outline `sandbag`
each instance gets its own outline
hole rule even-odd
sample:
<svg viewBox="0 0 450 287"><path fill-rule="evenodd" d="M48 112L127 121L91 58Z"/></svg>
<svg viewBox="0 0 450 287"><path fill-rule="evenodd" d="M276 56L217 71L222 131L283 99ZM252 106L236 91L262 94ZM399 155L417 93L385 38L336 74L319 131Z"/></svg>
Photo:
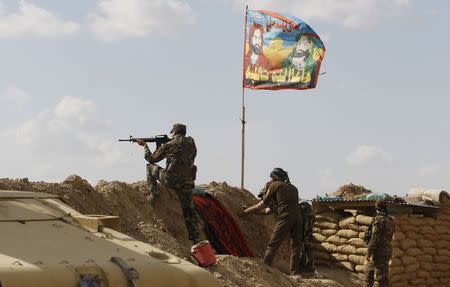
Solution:
<svg viewBox="0 0 450 287"><path fill-rule="evenodd" d="M436 278L430 277L432 278L428 278L426 282L427 286L434 286L432 285L440 284L440 280Z"/></svg>
<svg viewBox="0 0 450 287"><path fill-rule="evenodd" d="M338 268L345 269L352 271L354 271L354 264L350 262L339 262L334 265L338 267Z"/></svg>
<svg viewBox="0 0 450 287"><path fill-rule="evenodd" d="M337 246L328 242L324 242L319 245L329 253L333 253L337 252Z"/></svg>
<svg viewBox="0 0 450 287"><path fill-rule="evenodd" d="M342 229L347 229L349 228L349 224L355 224L356 222L356 221L355 217L351 216L351 217L344 218L339 221L339 228Z"/></svg>
<svg viewBox="0 0 450 287"><path fill-rule="evenodd" d="M437 233L433 227L426 225L421 225L420 227L419 225L420 233L425 234L437 234Z"/></svg>
<svg viewBox="0 0 450 287"><path fill-rule="evenodd" d="M321 229L333 229L337 230L338 228L338 224L332 222L322 221L321 222L317 222L316 225L317 226Z"/></svg>
<svg viewBox="0 0 450 287"><path fill-rule="evenodd" d="M349 261L355 265L364 265L365 263L365 257L363 256L353 254L349 254L351 255L348 255L348 261Z"/></svg>
<svg viewBox="0 0 450 287"><path fill-rule="evenodd" d="M436 233L441 234L448 234L450 230L449 228L444 226L443 226L438 225L434 226L434 231L435 229Z"/></svg>
<svg viewBox="0 0 450 287"><path fill-rule="evenodd" d="M404 233L400 231L395 230L397 231L394 232L393 239L395 241L397 241L402 240L406 238Z"/></svg>
<svg viewBox="0 0 450 287"><path fill-rule="evenodd" d="M356 254L359 255L361 255L366 256L367 254L368 248L357 248Z"/></svg>
<svg viewBox="0 0 450 287"><path fill-rule="evenodd" d="M357 248L363 247L367 247L367 245L364 241L363 239L357 238L352 238L348 240L348 244L349 244Z"/></svg>
<svg viewBox="0 0 450 287"><path fill-rule="evenodd" d="M437 254L441 256L449 256L450 258L450 250L444 249L439 249L438 251L437 249ZM449 263L450 265L450 262Z"/></svg>
<svg viewBox="0 0 450 287"><path fill-rule="evenodd" d="M349 245L341 245L343 246L338 246L338 253L345 254L356 254L357 250L357 248L353 246Z"/></svg>
<svg viewBox="0 0 450 287"><path fill-rule="evenodd" d="M420 262L420 269L426 271L433 271L433 265L427 262Z"/></svg>
<svg viewBox="0 0 450 287"><path fill-rule="evenodd" d="M433 261L433 256L428 254L423 254L425 255L420 255L416 256L416 258L419 262L423 262L432 263Z"/></svg>
<svg viewBox="0 0 450 287"><path fill-rule="evenodd" d="M407 238L400 241L399 242L400 248L405 251L406 250L413 247L416 247L417 245L416 241L411 239L410 239Z"/></svg>
<svg viewBox="0 0 450 287"><path fill-rule="evenodd" d="M413 256L413 257L415 256L424 255L424 252L418 248L414 247L410 248L409 248L405 250L404 251L406 255Z"/></svg>
<svg viewBox="0 0 450 287"><path fill-rule="evenodd" d="M326 237L323 235L319 233L313 233L313 237L315 241L320 242L318 243L326 241L327 237Z"/></svg>
<svg viewBox="0 0 450 287"><path fill-rule="evenodd" d="M396 283L399 282L397 283L404 282L406 279L407 281L407 275L403 273L404 274L398 274L392 275L390 279L391 283ZM396 286L401 286L397 284L398 285L395 285ZM393 286L395 286L393 285L395 284L391 285Z"/></svg>
<svg viewBox="0 0 450 287"><path fill-rule="evenodd" d="M356 218L356 222L363 225L370 226L372 222L373 218L369 216L363 215L357 215Z"/></svg>
<svg viewBox="0 0 450 287"><path fill-rule="evenodd" d="M430 272L425 271L421 270L420 269L417 273L417 275L420 279L421 278L427 279L431 277L431 276Z"/></svg>
<svg viewBox="0 0 450 287"><path fill-rule="evenodd" d="M404 271L405 274L416 273L417 269L418 271L420 267L420 264L416 262L416 263L405 265L404 268L405 268Z"/></svg>
<svg viewBox="0 0 450 287"><path fill-rule="evenodd" d="M391 267L390 270L390 274L393 276L398 274L402 274L404 271L404 266L403 266L399 265L401 266Z"/></svg>
<svg viewBox="0 0 450 287"><path fill-rule="evenodd" d="M338 213L329 211L331 212L326 212L316 215L316 222L320 222L325 221L331 222L338 223L341 217Z"/></svg>
<svg viewBox="0 0 450 287"><path fill-rule="evenodd" d="M404 225L400 225L400 227L401 231L405 233L409 231L411 231L420 232L418 227L414 225L406 224L402 224Z"/></svg>
<svg viewBox="0 0 450 287"><path fill-rule="evenodd" d="M330 255L330 258L333 260L340 262L348 261L348 255L338 253L334 253Z"/></svg>
<svg viewBox="0 0 450 287"><path fill-rule="evenodd" d="M426 233L428 234L423 234L424 239L425 239L433 241L441 239L440 238L440 236L436 234L430 234Z"/></svg>
<svg viewBox="0 0 450 287"><path fill-rule="evenodd" d="M424 285L426 284L426 280L422 278L417 278L409 280L410 285L413 286L417 286Z"/></svg>
<svg viewBox="0 0 450 287"><path fill-rule="evenodd" d="M433 266L433 270L444 272L449 271L450 269L450 265L442 263L434 263ZM442 275L441 277L443 277Z"/></svg>
<svg viewBox="0 0 450 287"><path fill-rule="evenodd" d="M366 232L369 228L368 226L362 225L358 225L358 231L361 232ZM350 227L352 226L351 224ZM351 229L353 230L352 227Z"/></svg>
<svg viewBox="0 0 450 287"><path fill-rule="evenodd" d="M329 237L335 234L336 234L337 230L333 229L322 229L320 233L328 238Z"/></svg>
<svg viewBox="0 0 450 287"><path fill-rule="evenodd" d="M346 238L342 238L336 235L334 235L330 237L326 240L331 243L339 246L340 245L346 244L347 243L347 239Z"/></svg>
<svg viewBox="0 0 450 287"><path fill-rule="evenodd" d="M342 238L346 238L348 239L356 237L358 237L359 233L355 231L347 229L342 229L344 230L340 230L335 234Z"/></svg>
<svg viewBox="0 0 450 287"><path fill-rule="evenodd" d="M360 232L358 236L358 238L363 239L365 238L365 232Z"/></svg>
<svg viewBox="0 0 450 287"><path fill-rule="evenodd" d="M364 265L355 265L355 271L360 273L364 273L366 269L366 266Z"/></svg>
<svg viewBox="0 0 450 287"><path fill-rule="evenodd" d="M393 249L393 257L400 257L404 255L404 254L403 250L399 249L401 248L395 247Z"/></svg>
<svg viewBox="0 0 450 287"><path fill-rule="evenodd" d="M418 259L417 261L416 257L405 255L403 255L400 259L404 266L413 264L418 263Z"/></svg>
<svg viewBox="0 0 450 287"><path fill-rule="evenodd" d="M449 246L449 242L444 240L437 240L432 243L434 243L434 247L437 249L450 249L448 248Z"/></svg>
<svg viewBox="0 0 450 287"><path fill-rule="evenodd" d="M394 258L396 257L392 258L391 258L389 262L389 266L392 267L401 266L403 265L402 261L398 258Z"/></svg>
<svg viewBox="0 0 450 287"><path fill-rule="evenodd" d="M406 238L415 240L424 239L424 236L423 235L418 233L414 231L408 231L404 233Z"/></svg>
<svg viewBox="0 0 450 287"><path fill-rule="evenodd" d="M430 240L423 239L419 239L418 241L417 239L417 247L421 248L423 251L423 248L433 247L434 245L432 241Z"/></svg>
<svg viewBox="0 0 450 287"><path fill-rule="evenodd" d="M433 258L433 262L438 263L450 263L450 258L449 256L441 255L434 255Z"/></svg>
<svg viewBox="0 0 450 287"><path fill-rule="evenodd" d="M434 255L438 254L438 252L435 248L431 247L425 247L427 248L422 248L422 250L423 250L425 254L430 255ZM438 255L442 255L444 254L440 254Z"/></svg>

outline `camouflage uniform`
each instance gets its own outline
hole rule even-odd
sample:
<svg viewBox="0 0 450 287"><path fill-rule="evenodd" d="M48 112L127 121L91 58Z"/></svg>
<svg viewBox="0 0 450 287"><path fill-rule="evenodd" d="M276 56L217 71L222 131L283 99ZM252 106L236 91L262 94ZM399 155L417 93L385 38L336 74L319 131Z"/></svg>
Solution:
<svg viewBox="0 0 450 287"><path fill-rule="evenodd" d="M315 214L314 210L310 204L305 201L299 204L303 220L303 249L302 256L300 260L300 273L313 273L315 270L314 264L313 243L313 225L315 221Z"/></svg>
<svg viewBox="0 0 450 287"><path fill-rule="evenodd" d="M197 151L194 140L190 137L185 136L177 133L172 140L163 145L152 154L146 145L145 148L145 158L149 163L147 166L147 180L151 188L153 194L157 193L156 188L157 180L165 186L175 191L180 201L187 230L189 235L189 239L193 241L197 241L199 237L197 228L198 220L192 200L192 191L194 187L196 168L194 161ZM165 158L166 160L166 168L164 169L155 164Z"/></svg>
<svg viewBox="0 0 450 287"><path fill-rule="evenodd" d="M291 274L298 274L301 255L302 241L302 223L300 211L298 204L298 191L296 187L290 184L280 180L276 180L269 184L266 194L263 199L265 206L269 207L270 206L276 205L277 217L277 221L266 250L264 258L264 262L269 265L271 265L276 254L276 253L286 236L290 235L291 239L291 251L290 268Z"/></svg>
<svg viewBox="0 0 450 287"><path fill-rule="evenodd" d="M365 275L366 275L365 286L370 287L374 286L374 281L377 281L379 287L389 287L389 266L388 264L393 252L392 245L392 239L395 227L392 217L384 212L378 212L374 218L372 224L372 236L368 245L368 249L367 256L373 258L373 268L370 263L366 268Z"/></svg>

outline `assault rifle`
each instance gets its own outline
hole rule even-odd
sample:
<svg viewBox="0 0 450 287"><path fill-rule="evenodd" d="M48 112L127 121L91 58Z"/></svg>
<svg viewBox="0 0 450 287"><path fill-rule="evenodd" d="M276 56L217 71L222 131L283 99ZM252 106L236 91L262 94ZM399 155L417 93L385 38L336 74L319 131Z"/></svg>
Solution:
<svg viewBox="0 0 450 287"><path fill-rule="evenodd" d="M145 138L134 138L134 137L130 135L129 139L120 139L117 141L122 142L126 141L131 142L136 142L140 140L142 140L146 142L155 142L156 144L156 148L158 149L161 145L166 143L170 141L170 138L166 135L157 135L153 137Z"/></svg>

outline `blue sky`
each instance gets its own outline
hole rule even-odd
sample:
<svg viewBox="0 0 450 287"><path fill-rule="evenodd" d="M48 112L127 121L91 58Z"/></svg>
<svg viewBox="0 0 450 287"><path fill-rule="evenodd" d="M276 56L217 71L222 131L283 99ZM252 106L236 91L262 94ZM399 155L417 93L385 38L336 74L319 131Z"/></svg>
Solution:
<svg viewBox="0 0 450 287"><path fill-rule="evenodd" d="M132 182L146 178L143 151L135 145L117 142L118 138L168 133L173 122L182 122L188 124L188 133L196 139L198 150L198 184L222 180L238 187L240 181L240 112L244 12L245 2L228 0L134 0L22 1L0 0L0 139L2 143L0 177L21 178L59 182L74 172L94 184L101 179ZM246 188L256 193L267 179L271 168L278 166L286 169L304 197L309 198L336 190L339 186L350 182L363 185L375 191L401 195L416 186L448 189L450 182L450 131L448 110L450 106L447 84L450 42L448 35L450 5L447 1L379 0L308 0L248 1L249 9L264 9L291 14L306 21L322 38L327 50L317 88L309 91L246 91L247 131Z"/></svg>

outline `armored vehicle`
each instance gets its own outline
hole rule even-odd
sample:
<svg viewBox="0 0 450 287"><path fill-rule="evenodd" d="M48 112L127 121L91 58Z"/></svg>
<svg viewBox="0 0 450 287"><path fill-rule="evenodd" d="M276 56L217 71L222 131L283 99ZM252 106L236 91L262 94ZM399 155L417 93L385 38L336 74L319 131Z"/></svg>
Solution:
<svg viewBox="0 0 450 287"><path fill-rule="evenodd" d="M118 231L120 227L119 218L114 216L88 215L81 214L64 203L62 199L55 195L44 193L16 191L0 191L0 287L36 287L41 286L70 287L182 287L217 287L222 286L210 272L147 244L136 240Z"/></svg>

